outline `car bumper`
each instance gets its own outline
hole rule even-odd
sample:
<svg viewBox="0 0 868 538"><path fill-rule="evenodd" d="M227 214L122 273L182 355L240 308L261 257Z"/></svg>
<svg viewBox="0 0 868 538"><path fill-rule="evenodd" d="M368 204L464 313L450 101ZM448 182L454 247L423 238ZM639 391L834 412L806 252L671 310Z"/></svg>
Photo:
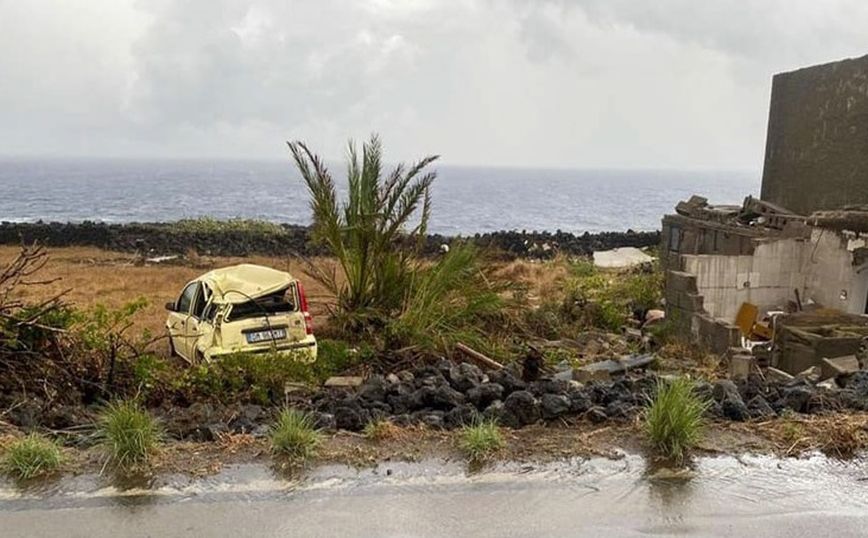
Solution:
<svg viewBox="0 0 868 538"><path fill-rule="evenodd" d="M248 345L230 348L218 347L213 347L203 350L203 355L207 360L216 359L222 356L239 353L266 353L273 352L293 358L302 362L310 363L315 361L317 356L317 344L316 340L313 336L309 336L303 340L289 343L269 345L248 346Z"/></svg>

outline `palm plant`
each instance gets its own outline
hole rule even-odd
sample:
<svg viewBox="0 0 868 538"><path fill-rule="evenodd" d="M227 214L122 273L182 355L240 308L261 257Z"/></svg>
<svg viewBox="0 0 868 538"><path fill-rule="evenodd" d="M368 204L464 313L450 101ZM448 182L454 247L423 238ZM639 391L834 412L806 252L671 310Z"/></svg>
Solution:
<svg viewBox="0 0 868 538"><path fill-rule="evenodd" d="M345 202L339 202L335 182L321 159L300 142L288 143L293 157L310 193L313 216L313 239L323 245L338 261L336 268L328 271L321 265L308 263L307 274L321 283L336 297L337 326L345 332L357 333L372 327L383 330L387 346L417 345L429 348L447 348L455 338L473 337L478 331L472 325L499 308L501 303L497 290L486 281L479 269L477 250L469 245L458 245L435 263L424 262L421 257L431 213L431 187L437 173L424 171L438 156L425 157L408 168L400 164L384 177L382 167L382 145L375 134L362 148L361 157L351 141L348 147L348 196Z"/></svg>
<svg viewBox="0 0 868 538"><path fill-rule="evenodd" d="M437 173L424 171L438 156L425 157L408 168L401 164L383 178L382 143L374 134L363 146L360 157L353 141L348 144L348 198L343 204L339 203L334 180L322 160L303 143L298 141L287 143L310 193L313 216L312 238L328 249L337 259L343 278L318 266L309 265L309 275L325 286L336 298L339 312L352 313L358 318L379 311L389 311L399 308L410 277L415 268L414 262L425 240L431 209L430 187Z"/></svg>

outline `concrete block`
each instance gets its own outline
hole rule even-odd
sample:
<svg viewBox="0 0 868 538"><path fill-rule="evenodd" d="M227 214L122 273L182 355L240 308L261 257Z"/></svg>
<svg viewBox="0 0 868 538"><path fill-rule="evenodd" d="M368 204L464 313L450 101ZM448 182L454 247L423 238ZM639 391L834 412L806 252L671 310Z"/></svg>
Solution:
<svg viewBox="0 0 868 538"><path fill-rule="evenodd" d="M821 362L821 379L837 378L838 376L851 374L860 370L860 364L855 354L846 356L831 358L823 358Z"/></svg>
<svg viewBox="0 0 868 538"><path fill-rule="evenodd" d="M736 355L729 358L729 375L730 379L746 379L751 372L755 369L755 358L749 355Z"/></svg>
<svg viewBox="0 0 868 538"><path fill-rule="evenodd" d="M667 287L674 291L694 293L698 293L697 284L695 275L689 273L678 271L669 271L667 275Z"/></svg>

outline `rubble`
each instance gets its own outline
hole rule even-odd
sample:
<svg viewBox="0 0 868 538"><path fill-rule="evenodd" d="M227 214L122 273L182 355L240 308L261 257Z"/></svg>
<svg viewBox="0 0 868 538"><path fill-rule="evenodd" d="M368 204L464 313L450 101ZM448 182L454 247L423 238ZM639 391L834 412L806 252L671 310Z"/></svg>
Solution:
<svg viewBox="0 0 868 538"><path fill-rule="evenodd" d="M638 248L632 247L623 247L610 250L596 251L593 254L593 262L596 267L610 269L624 269L645 264L651 264L655 259Z"/></svg>
<svg viewBox="0 0 868 538"><path fill-rule="evenodd" d="M612 378L612 376L625 373L629 370L644 367L652 363L657 358L652 354L630 356L619 359L610 359L583 366L574 371L574 379L579 381L602 380L607 380Z"/></svg>
<svg viewBox="0 0 868 538"><path fill-rule="evenodd" d="M837 378L841 376L853 374L861 369L858 358L854 355L845 356L833 358L823 358L821 362L822 379Z"/></svg>

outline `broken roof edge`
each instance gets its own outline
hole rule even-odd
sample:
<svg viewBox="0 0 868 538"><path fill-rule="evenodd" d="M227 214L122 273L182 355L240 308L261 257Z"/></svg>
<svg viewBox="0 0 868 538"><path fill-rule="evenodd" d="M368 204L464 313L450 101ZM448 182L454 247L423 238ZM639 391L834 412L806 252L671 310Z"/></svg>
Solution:
<svg viewBox="0 0 868 538"><path fill-rule="evenodd" d="M246 302L281 290L288 287L294 279L290 273L259 265L251 264L239 264L213 270L200 277L201 281L209 285L215 294L214 301L219 303L234 304Z"/></svg>
<svg viewBox="0 0 868 538"><path fill-rule="evenodd" d="M839 231L851 231L859 233L868 232L868 208L862 208L860 209L824 210L815 212L807 219L807 223L812 226Z"/></svg>

